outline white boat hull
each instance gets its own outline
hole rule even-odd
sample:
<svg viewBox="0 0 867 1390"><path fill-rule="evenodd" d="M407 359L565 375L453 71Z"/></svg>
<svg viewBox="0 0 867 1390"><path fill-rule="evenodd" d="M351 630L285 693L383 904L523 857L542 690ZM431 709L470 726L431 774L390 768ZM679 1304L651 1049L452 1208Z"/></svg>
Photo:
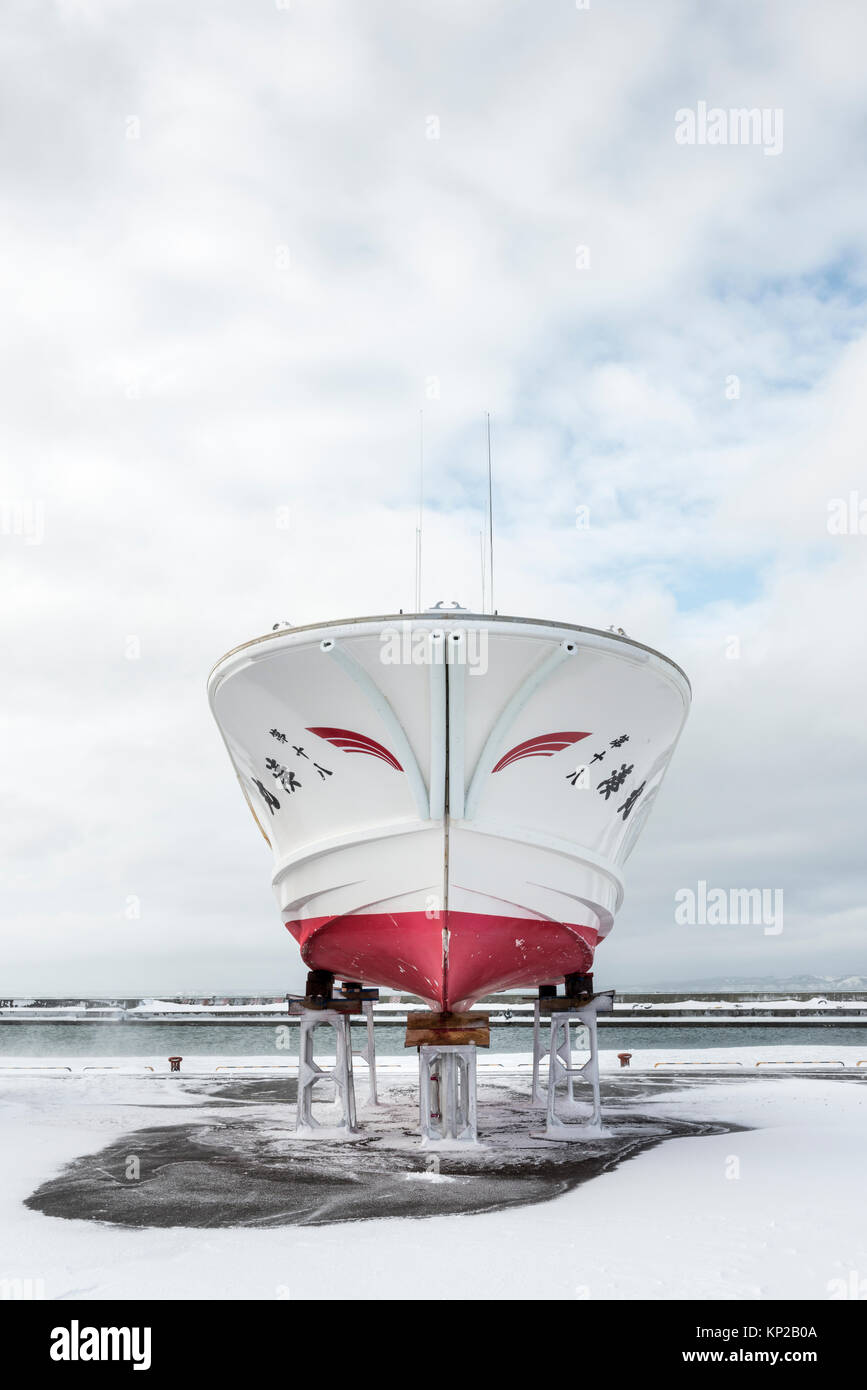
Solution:
<svg viewBox="0 0 867 1390"><path fill-rule="evenodd" d="M647 817L689 710L689 684L680 669L662 655L611 634L530 620L431 614L416 617L362 619L276 633L243 645L219 662L208 683L212 708L249 805L273 851L273 886L282 917L309 967L417 994L437 1008L458 1010L492 990L554 982L565 974L590 972L597 943L610 931L623 894L622 867Z"/></svg>

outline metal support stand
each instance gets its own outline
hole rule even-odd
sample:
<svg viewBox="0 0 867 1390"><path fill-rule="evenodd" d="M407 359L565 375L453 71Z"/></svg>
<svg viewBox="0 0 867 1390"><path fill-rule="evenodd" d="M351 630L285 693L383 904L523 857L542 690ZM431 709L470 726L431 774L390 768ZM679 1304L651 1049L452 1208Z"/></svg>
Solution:
<svg viewBox="0 0 867 1390"><path fill-rule="evenodd" d="M533 1033L533 1049L531 1095L531 1104L536 1105L545 1105L545 1100L540 1088L540 1067L542 1050L541 1031L540 1003L537 998L534 1004Z"/></svg>
<svg viewBox="0 0 867 1390"><path fill-rule="evenodd" d="M583 1069L576 1069L572 1067L572 1017L566 1014L565 1019L561 1014L559 1021L559 1026L555 1065L557 1069L558 1077L564 1076L566 1081L567 1098L570 1104L574 1103L575 1098L574 1079L576 1072ZM552 1015L552 1030L556 1028L555 1021ZM583 1025L579 1019L579 1027ZM550 1072L550 1057L549 1059L549 1074Z"/></svg>
<svg viewBox="0 0 867 1390"><path fill-rule="evenodd" d="M540 1080L541 1062L543 1050L541 1026L542 1018L543 1001L548 1001L556 997L556 985L544 985L539 987L538 996L534 1004L532 1077L531 1086L531 1105L544 1107L547 1099L541 1088Z"/></svg>
<svg viewBox="0 0 867 1390"><path fill-rule="evenodd" d="M477 1144L476 1046L472 1044L462 1046L436 1044L419 1046L420 1088L420 1125L423 1141L427 1143L455 1142Z"/></svg>
<svg viewBox="0 0 867 1390"><path fill-rule="evenodd" d="M317 1131L338 1132L348 1137L357 1134L356 1113L349 1014L335 1010L311 1009L303 1008L301 1012L299 1054L296 1132L300 1135L310 1135ZM333 1080L341 1107L341 1122L334 1126L323 1126L313 1115L313 1091L316 1083L325 1078ZM336 1065L330 1070L320 1067L314 1059L314 1036L316 1028L324 1024L333 1026L336 1037Z"/></svg>
<svg viewBox="0 0 867 1390"><path fill-rule="evenodd" d="M540 1077L542 1044L541 1039L541 1018L550 1017L550 1038L548 1068L546 1128L539 1137L562 1140L580 1140L601 1134L601 1101L599 1077L597 1015L613 1011L614 990L581 996L558 996L541 991L534 1018L533 1103L542 1103ZM575 1078L590 1083L592 1098L592 1112L589 1122L567 1124L557 1110L557 1087L565 1082L566 1098L570 1105L575 1101ZM587 1028L590 1057L580 1066L573 1065L571 1028L574 1023Z"/></svg>
<svg viewBox="0 0 867 1390"><path fill-rule="evenodd" d="M377 1085L375 1031L372 1001L364 1001L363 1010L366 1020L366 1038L365 1045L361 1048L356 1050L352 1055L361 1058L367 1065L369 1086L367 1102L368 1106L379 1107Z"/></svg>
<svg viewBox="0 0 867 1390"><path fill-rule="evenodd" d="M551 1037L550 1044L546 1133L551 1137L581 1139L588 1129L588 1125L565 1125L556 1111L557 1084L565 1079L569 1103L574 1102L574 1080L576 1076L589 1082L592 1088L593 1106L589 1129L598 1129L601 1123L601 1104L598 1062L596 1007L592 1004L573 1012L552 1013L551 1018ZM590 1056L587 1062L578 1067L572 1066L572 1048L571 1025L575 1020L587 1028L589 1038Z"/></svg>

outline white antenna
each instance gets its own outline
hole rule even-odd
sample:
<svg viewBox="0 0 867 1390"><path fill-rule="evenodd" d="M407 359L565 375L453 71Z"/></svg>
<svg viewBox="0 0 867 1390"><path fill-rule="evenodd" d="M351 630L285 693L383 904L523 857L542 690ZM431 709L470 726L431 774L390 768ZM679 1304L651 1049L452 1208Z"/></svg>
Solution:
<svg viewBox="0 0 867 1390"><path fill-rule="evenodd" d="M488 600L490 612L494 613L494 576L493 553L493 519L492 496L492 465L491 442L491 422L490 411L486 413L487 430L488 482L488 513L487 517L488 525Z"/></svg>
<svg viewBox="0 0 867 1390"><path fill-rule="evenodd" d="M424 493L424 446L423 411L419 410L419 480L418 513L416 532L415 603L415 612L419 613L421 609L422 571L422 536Z"/></svg>

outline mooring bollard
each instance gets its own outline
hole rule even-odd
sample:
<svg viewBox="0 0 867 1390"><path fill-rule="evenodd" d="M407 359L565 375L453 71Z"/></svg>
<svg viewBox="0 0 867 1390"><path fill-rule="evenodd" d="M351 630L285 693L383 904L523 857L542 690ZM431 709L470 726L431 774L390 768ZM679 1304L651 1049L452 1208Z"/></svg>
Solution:
<svg viewBox="0 0 867 1390"><path fill-rule="evenodd" d="M173 1056L168 1058L172 1072L180 1072L181 1063L183 1059L181 1056Z"/></svg>
<svg viewBox="0 0 867 1390"><path fill-rule="evenodd" d="M620 1062L621 1068L625 1068L629 1067L632 1054L629 1052L622 1052L617 1054Z"/></svg>

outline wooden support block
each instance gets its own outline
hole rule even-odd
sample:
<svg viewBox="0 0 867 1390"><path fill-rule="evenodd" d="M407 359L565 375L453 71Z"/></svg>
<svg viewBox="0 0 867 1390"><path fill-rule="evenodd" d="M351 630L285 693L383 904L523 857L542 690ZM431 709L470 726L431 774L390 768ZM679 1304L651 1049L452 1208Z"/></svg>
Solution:
<svg viewBox="0 0 867 1390"><path fill-rule="evenodd" d="M407 1014L407 1027L412 1028L445 1029L469 1029L489 1026L490 1015L486 1012L436 1012L426 1010Z"/></svg>
<svg viewBox="0 0 867 1390"><path fill-rule="evenodd" d="M464 1046L473 1045L486 1048L490 1046L490 1033L488 1029L454 1029L450 1030L436 1029L420 1029L414 1030L408 1028L406 1034L405 1047L416 1047L424 1045L439 1046Z"/></svg>
<svg viewBox="0 0 867 1390"><path fill-rule="evenodd" d="M479 1047L490 1047L489 1013L434 1013L426 1011L408 1014L405 1047L415 1047L423 1045L462 1046L473 1044Z"/></svg>

